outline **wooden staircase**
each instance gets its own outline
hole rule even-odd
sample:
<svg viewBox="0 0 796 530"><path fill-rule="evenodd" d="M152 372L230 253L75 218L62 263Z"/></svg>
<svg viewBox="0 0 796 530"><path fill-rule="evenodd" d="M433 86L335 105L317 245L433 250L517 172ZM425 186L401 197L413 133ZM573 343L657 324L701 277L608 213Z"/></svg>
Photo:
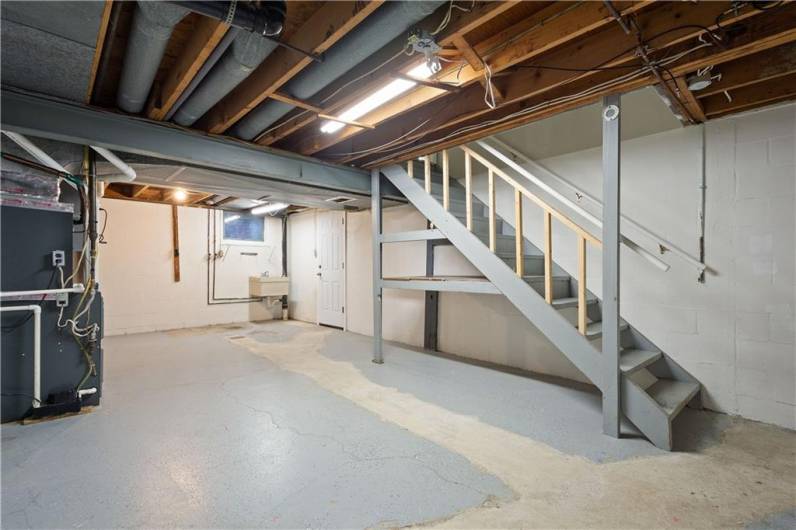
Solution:
<svg viewBox="0 0 796 530"><path fill-rule="evenodd" d="M601 241L538 197L495 165L467 147L461 146L465 154L465 186L448 177L448 152L443 152L443 173L434 178L428 157L423 165L411 164L406 169L396 165L379 170L429 221L433 229L415 233L417 239L444 239L455 247L483 274L479 278L439 277L381 278L381 288L412 288L430 291L461 291L502 294L593 382L599 389L604 390L605 368L601 355L602 321L602 300L586 289L586 246L600 249ZM672 422L686 405L700 406L700 383L626 321L620 320L620 345L619 370L621 411L654 445L666 450L672 450ZM578 235L579 272L575 278L552 261L552 219L556 219ZM540 250L522 235L522 210L529 202L540 209L544 219L546 248ZM513 228L495 212L495 181L499 177L515 189L515 214ZM471 194L473 161L487 167L489 200L485 204ZM379 233L383 243L396 239ZM414 178L421 168L424 175L420 178Z"/></svg>

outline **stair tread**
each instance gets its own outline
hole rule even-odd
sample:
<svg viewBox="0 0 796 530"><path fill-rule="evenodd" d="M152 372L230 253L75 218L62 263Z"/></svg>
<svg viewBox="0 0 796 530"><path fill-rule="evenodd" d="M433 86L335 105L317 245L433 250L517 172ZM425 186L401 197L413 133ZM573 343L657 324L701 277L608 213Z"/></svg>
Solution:
<svg viewBox="0 0 796 530"><path fill-rule="evenodd" d="M561 298L554 299L552 305L555 307L560 309L565 308L576 306L578 305L578 297L565 297ZM597 303L597 299L594 297L587 296L586 303L589 304Z"/></svg>
<svg viewBox="0 0 796 530"><path fill-rule="evenodd" d="M629 349L623 349L620 356L620 368L623 373L629 373L646 366L658 359L662 356L661 352L655 351L627 348Z"/></svg>
<svg viewBox="0 0 796 530"><path fill-rule="evenodd" d="M602 332L603 322L601 321L599 322L594 322L587 324L586 336L590 338L597 338L601 336ZM620 321L620 331L624 331L629 327L627 323L623 321Z"/></svg>
<svg viewBox="0 0 796 530"><path fill-rule="evenodd" d="M696 394L700 388L700 384L696 382L667 379L660 379L646 389L647 392L667 414L671 418L677 415L682 409Z"/></svg>

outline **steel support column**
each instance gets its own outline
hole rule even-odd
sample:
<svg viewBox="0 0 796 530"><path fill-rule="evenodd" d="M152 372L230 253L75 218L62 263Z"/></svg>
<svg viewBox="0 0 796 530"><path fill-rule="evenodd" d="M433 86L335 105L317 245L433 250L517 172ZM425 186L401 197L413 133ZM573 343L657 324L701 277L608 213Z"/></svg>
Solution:
<svg viewBox="0 0 796 530"><path fill-rule="evenodd" d="M438 338L438 312L439 292L433 291L425 291L425 313L424 336L424 348L430 350L436 351ZM428 240L426 244L426 276L434 276L434 256L436 244L434 240Z"/></svg>
<svg viewBox="0 0 796 530"><path fill-rule="evenodd" d="M383 364L382 337L382 246L381 240L382 224L381 175L379 169L373 169L371 173L371 213L372 217L373 273L373 338L374 342L373 363Z"/></svg>
<svg viewBox="0 0 796 530"><path fill-rule="evenodd" d="M620 232L620 135L621 128L620 107L620 95L606 96L603 101L602 158L603 179L602 240L603 259L602 348L604 385L602 391L603 429L605 434L619 438L620 424L620 382L619 355L621 344L619 325L620 301L620 262L619 258Z"/></svg>

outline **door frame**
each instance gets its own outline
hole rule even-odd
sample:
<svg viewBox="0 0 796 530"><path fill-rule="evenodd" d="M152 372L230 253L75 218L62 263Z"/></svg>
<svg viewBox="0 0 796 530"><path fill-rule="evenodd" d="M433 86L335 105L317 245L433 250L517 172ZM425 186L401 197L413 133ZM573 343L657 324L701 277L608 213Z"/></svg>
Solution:
<svg viewBox="0 0 796 530"><path fill-rule="evenodd" d="M343 261L342 266L343 272L341 280L342 286L341 292L343 313L343 323L342 330L348 331L348 312L346 311L347 301L347 274L348 270L347 263L347 223L348 225L347 212L344 210L316 210L316 262L320 271L321 262L320 253L321 245L320 216L329 215L341 214L343 237L341 238L342 244L341 254ZM324 324L320 322L321 282L320 275L316 275L316 325L327 325L331 326L331 324Z"/></svg>

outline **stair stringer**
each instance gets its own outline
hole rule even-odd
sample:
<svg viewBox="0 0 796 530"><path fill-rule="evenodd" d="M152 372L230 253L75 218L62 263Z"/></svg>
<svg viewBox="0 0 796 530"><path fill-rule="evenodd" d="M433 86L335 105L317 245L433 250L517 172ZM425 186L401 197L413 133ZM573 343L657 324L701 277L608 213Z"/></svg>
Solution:
<svg viewBox="0 0 796 530"><path fill-rule="evenodd" d="M445 210L439 202L410 177L401 166L393 165L381 169L382 174L438 229L442 232L451 243L531 322L596 386L602 390L604 384L600 361L601 355L578 330L498 257L474 234L453 215Z"/></svg>

